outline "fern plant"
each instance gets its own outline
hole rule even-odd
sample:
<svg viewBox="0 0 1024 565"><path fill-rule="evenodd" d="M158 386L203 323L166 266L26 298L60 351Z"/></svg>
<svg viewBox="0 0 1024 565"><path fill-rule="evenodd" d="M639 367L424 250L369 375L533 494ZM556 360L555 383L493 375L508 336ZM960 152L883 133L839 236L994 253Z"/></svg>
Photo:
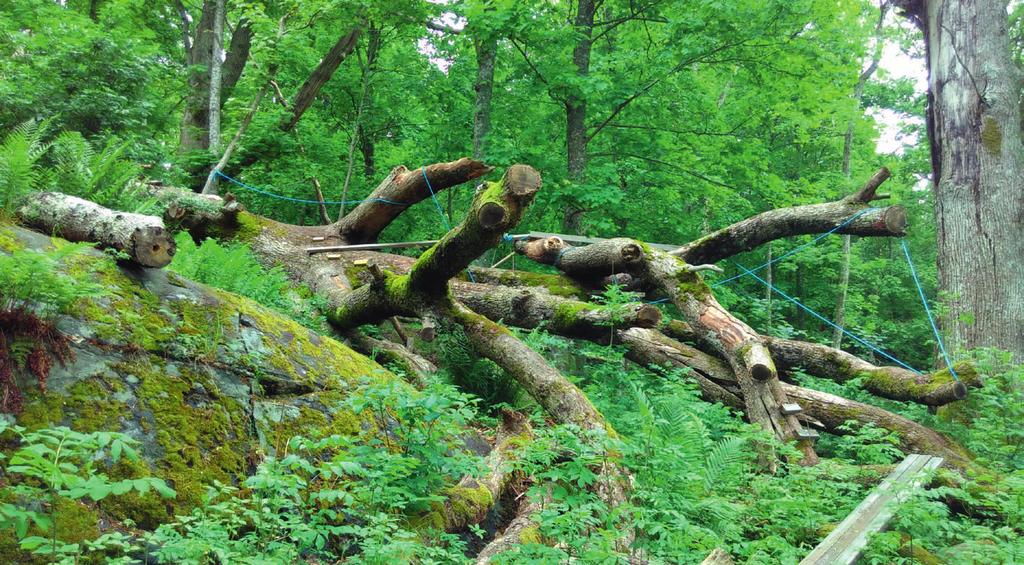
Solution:
<svg viewBox="0 0 1024 565"><path fill-rule="evenodd" d="M51 145L43 141L43 128L35 121L28 121L15 128L6 135L0 148L0 214L11 215L23 197L45 185L45 176L37 164Z"/></svg>
<svg viewBox="0 0 1024 565"><path fill-rule="evenodd" d="M124 158L124 154L129 144L110 138L97 152L79 132L63 132L53 142L51 152L54 174L52 185L54 190L81 197L115 209L140 213L153 213L157 208L157 200L144 194L144 186L136 181L142 171L138 165Z"/></svg>

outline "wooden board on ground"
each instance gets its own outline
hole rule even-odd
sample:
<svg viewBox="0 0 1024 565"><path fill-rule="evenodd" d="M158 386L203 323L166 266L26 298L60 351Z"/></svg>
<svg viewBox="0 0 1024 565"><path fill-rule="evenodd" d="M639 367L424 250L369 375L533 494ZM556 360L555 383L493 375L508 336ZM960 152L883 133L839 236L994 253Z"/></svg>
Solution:
<svg viewBox="0 0 1024 565"><path fill-rule="evenodd" d="M870 535L884 530L895 512L898 505L909 496L910 492L920 487L927 473L939 467L943 461L941 457L919 454L911 454L899 464L895 470L881 482L855 510L843 520L810 554L801 561L799 565L848 565L856 562L867 543Z"/></svg>
<svg viewBox="0 0 1024 565"><path fill-rule="evenodd" d="M716 548L702 561L701 565L734 565L734 561L732 560L730 555L720 548Z"/></svg>

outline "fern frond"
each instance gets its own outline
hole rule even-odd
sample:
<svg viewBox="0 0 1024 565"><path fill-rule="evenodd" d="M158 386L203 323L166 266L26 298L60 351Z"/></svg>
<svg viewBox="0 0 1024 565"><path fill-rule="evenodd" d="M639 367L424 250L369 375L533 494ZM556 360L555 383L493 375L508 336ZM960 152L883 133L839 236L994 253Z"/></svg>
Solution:
<svg viewBox="0 0 1024 565"><path fill-rule="evenodd" d="M718 441L711 447L705 460L704 469L704 483L706 492L713 490L715 484L731 483L742 473L747 455L744 447L746 442L744 438L733 436Z"/></svg>

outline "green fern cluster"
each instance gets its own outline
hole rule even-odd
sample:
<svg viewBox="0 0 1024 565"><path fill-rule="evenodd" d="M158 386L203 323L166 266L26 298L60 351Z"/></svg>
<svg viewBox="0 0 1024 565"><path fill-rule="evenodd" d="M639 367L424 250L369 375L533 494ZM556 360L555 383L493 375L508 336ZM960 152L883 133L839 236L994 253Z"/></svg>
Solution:
<svg viewBox="0 0 1024 565"><path fill-rule="evenodd" d="M266 269L258 262L249 248L243 244L223 244L213 239L206 239L198 246L187 233L180 233L176 235L177 252L168 268L189 279L244 296L293 318L300 323L316 331L325 331L325 324L314 300L301 298L292 288L292 283L280 267Z"/></svg>
<svg viewBox="0 0 1024 565"><path fill-rule="evenodd" d="M147 196L143 185L138 181L141 171L138 165L124 157L128 144L111 138L97 151L79 132L63 132L51 141L47 141L47 124L30 121L22 124L7 134L0 146L0 213L10 216L26 196L36 191L52 190L81 197L114 209L142 213L151 213L157 209L156 200Z"/></svg>
<svg viewBox="0 0 1024 565"><path fill-rule="evenodd" d="M57 264L88 248L90 244L64 244L52 250L45 251L27 250L17 250L8 255L0 254L0 311L24 310L45 317L67 311L79 299L99 294L103 290L99 285L63 274Z"/></svg>

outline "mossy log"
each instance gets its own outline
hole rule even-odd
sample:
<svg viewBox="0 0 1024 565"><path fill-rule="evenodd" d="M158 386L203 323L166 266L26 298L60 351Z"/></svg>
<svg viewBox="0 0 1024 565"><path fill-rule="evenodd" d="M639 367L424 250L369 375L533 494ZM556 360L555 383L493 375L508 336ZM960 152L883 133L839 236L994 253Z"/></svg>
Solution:
<svg viewBox="0 0 1024 565"><path fill-rule="evenodd" d="M789 402L780 387L775 366L761 336L743 322L733 316L719 304L695 268L678 258L637 241L623 238L610 239L582 247L571 247L556 238L517 244L517 251L537 261L555 266L571 277L585 280L604 277L619 272L627 272L634 277L645 281L647 287L669 298L684 315L688 324L720 353L733 368L744 393L745 412L750 421L761 425L783 440L796 440L801 427L795 416L782 414L781 406ZM797 444L804 454L803 464L815 464L817 460L811 441L801 440Z"/></svg>
<svg viewBox="0 0 1024 565"><path fill-rule="evenodd" d="M517 547L526 544L543 542L539 532L540 518L539 514L543 507L540 501L534 500L527 496L522 496L515 516L500 534L490 541L476 556L476 565L488 565L499 555L515 551Z"/></svg>
<svg viewBox="0 0 1024 565"><path fill-rule="evenodd" d="M600 343L614 342L615 329L626 327L656 327L662 321L662 313L657 307L639 302L620 306L606 306L555 296L548 293L527 288L512 288L457 282L452 284L454 293L459 300L474 311L494 321L499 321L512 326L528 329L544 326L548 331L565 337L586 339Z"/></svg>
<svg viewBox="0 0 1024 565"><path fill-rule="evenodd" d="M780 383L786 396L801 406L808 422L834 434L845 434L841 426L848 421L871 424L895 432L900 438L900 449L907 453L917 452L943 457L948 465L961 469L972 466L970 453L945 436L913 421L883 409L837 396L786 383ZM695 348L677 341L656 330L631 328L620 331L620 339L629 349L630 358L643 365L657 368L665 366L690 369L689 376L697 382L705 399L736 407L742 396L732 369L727 363Z"/></svg>
<svg viewBox="0 0 1024 565"><path fill-rule="evenodd" d="M942 406L966 397L970 388L980 387L982 383L975 367L969 362L958 362L954 367L959 380L954 380L947 368L928 374L919 374L901 367L891 366L878 366L845 351L824 345L769 336L762 336L778 368L786 376L798 370L814 376L841 382L848 382L856 379L864 389L879 397L922 404L929 406ZM714 354L714 348L693 331L685 322L670 320L661 328L665 334L684 342L691 343L705 352Z"/></svg>
<svg viewBox="0 0 1024 565"><path fill-rule="evenodd" d="M493 448L485 460L486 472L479 478L467 477L445 491L445 501L435 503L430 511L411 520L413 527L417 529L431 528L437 530L451 532L462 531L470 525L480 523L501 497L515 477L510 464L515 458L515 452L524 447L534 436L528 420L524 415L507 409L502 411L502 420L498 427Z"/></svg>
<svg viewBox="0 0 1024 565"><path fill-rule="evenodd" d="M860 385L867 391L884 398L914 402L930 406L941 406L966 398L969 387L981 387L980 377L971 363L958 363L954 368L959 379L955 381L947 368L931 374L919 374L901 367L875 366L847 352L823 345L771 337L765 337L773 357L779 365L787 370L800 369L810 374L841 382L860 379Z"/></svg>
<svg viewBox="0 0 1024 565"><path fill-rule="evenodd" d="M23 223L46 233L57 235L74 242L89 242L124 253L131 261L146 267L163 267L171 262L176 249L173 237L165 228L161 218L139 214L114 211L80 198L54 192L43 192L30 195L17 213Z"/></svg>
<svg viewBox="0 0 1024 565"><path fill-rule="evenodd" d="M713 263L752 249L772 240L799 235L823 233L840 226L836 233L863 236L901 237L905 235L907 224L906 211L901 205L882 208L870 208L870 202L885 197L876 193L877 188L889 177L889 171L884 168L879 171L857 192L838 201L769 210L704 236L675 250L672 254L691 264Z"/></svg>

